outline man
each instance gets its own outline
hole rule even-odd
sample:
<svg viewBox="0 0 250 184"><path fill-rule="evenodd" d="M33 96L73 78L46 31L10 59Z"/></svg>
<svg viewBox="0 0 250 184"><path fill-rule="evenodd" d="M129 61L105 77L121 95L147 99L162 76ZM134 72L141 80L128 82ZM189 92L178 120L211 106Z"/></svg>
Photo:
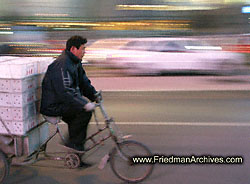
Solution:
<svg viewBox="0 0 250 184"><path fill-rule="evenodd" d="M41 106L40 110L41 114L48 116L61 116L63 121L68 124L69 137L69 141L65 145L79 151L84 151L84 142L86 138L87 132L87 128L92 115L92 111L93 111L95 107L95 103L91 103L97 99L95 95L97 92L86 75L86 74L81 64L82 58L85 52L85 44L87 43L87 39L83 38L80 36L74 36L67 40L66 48L63 52L53 63L49 65L46 73L42 83L42 93ZM88 97L87 98L92 101L90 102L82 96Z"/></svg>

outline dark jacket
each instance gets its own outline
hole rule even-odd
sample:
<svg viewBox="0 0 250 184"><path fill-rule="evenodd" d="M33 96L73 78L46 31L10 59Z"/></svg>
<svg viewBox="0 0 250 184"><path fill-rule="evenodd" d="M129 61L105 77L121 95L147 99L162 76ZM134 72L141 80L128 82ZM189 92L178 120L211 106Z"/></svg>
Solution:
<svg viewBox="0 0 250 184"><path fill-rule="evenodd" d="M40 113L49 116L63 116L63 113L71 109L75 111L81 111L86 103L89 101L83 97L84 96L88 98L89 100L94 101L95 97L94 95L96 92L95 88L91 84L91 83L86 74L81 64L81 60L76 57L75 55L68 51L64 51L53 63L49 65L46 73L42 83L42 97L41 102Z"/></svg>

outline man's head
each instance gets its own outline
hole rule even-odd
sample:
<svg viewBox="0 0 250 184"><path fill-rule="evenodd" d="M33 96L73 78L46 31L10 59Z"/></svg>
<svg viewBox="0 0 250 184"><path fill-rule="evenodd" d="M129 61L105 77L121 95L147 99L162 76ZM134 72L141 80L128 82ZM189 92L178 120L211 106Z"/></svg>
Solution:
<svg viewBox="0 0 250 184"><path fill-rule="evenodd" d="M67 40L66 46L66 50L70 51L72 53L81 60L85 53L85 44L87 43L87 39L85 38L80 37L82 36L73 36Z"/></svg>

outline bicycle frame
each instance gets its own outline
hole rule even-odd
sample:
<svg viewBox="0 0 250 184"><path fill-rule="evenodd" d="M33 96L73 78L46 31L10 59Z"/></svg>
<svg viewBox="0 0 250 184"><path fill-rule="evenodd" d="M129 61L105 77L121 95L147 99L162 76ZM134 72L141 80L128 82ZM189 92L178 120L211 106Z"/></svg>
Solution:
<svg viewBox="0 0 250 184"><path fill-rule="evenodd" d="M105 139L111 137L115 144L116 149L118 150L118 154L125 160L128 160L126 156L122 152L119 147L119 143L123 141L126 138L130 137L130 135L120 137L121 140L119 140L119 137L115 135L115 132L111 126L112 121L114 124L114 122L113 118L109 118L106 112L102 103L102 101L100 101L100 103L96 105L99 106L102 113L105 119L105 122L106 126L104 128L99 131L98 132L97 134L108 128L110 133L111 134L104 139L102 140L107 140ZM98 126L98 121L96 116L94 112L94 114L96 123L97 123L97 128ZM99 93L101 93L100 91Z"/></svg>
<svg viewBox="0 0 250 184"><path fill-rule="evenodd" d="M98 128L98 131L89 136L86 140L86 142L90 140L93 144L93 145L87 148L86 147L86 152L92 149L98 145L99 145L106 140L110 138L115 142L115 145L117 145L119 141L118 142L119 138L115 135L115 132L112 127L111 124L111 123L115 123L114 122L113 118L109 118L103 105L102 99L100 102L96 104L96 107L99 107L104 118L105 122L105 127L101 128L100 128L98 119L97 118L96 113L94 110L93 112L97 128ZM107 129L109 129L109 135L106 136L101 139L98 140L98 143L94 138L94 137L102 132Z"/></svg>
<svg viewBox="0 0 250 184"><path fill-rule="evenodd" d="M95 109L93 112L96 125L98 129L96 132L87 137L86 141L85 142L89 141L92 142L92 145L86 148L82 153L83 154L91 150L97 146L101 144L106 140L110 138L113 140L116 146L119 142L119 138L115 135L115 132L111 126L111 123L115 123L114 122L113 118L109 118L103 105L103 101L101 99L97 104L96 102L96 107L99 107L102 114L104 118L105 122L105 126L101 128L99 125L99 121L97 117ZM47 139L43 145L41 145L37 152L36 152L31 155L38 154L42 151L46 151L41 149L42 148L47 145L47 144L55 135L59 134L60 137L65 144L65 139L60 128L58 124L56 124L56 131ZM103 137L100 139L96 140L95 137L105 130L109 129L109 134L104 137ZM57 157L56 160L59 160Z"/></svg>
<svg viewBox="0 0 250 184"><path fill-rule="evenodd" d="M92 145L91 145L81 152L72 150L71 153L75 153L81 155L82 155L91 150L105 141L110 138L114 141L115 145L115 146L118 150L120 156L126 159L124 155L120 151L119 146L119 142L123 141L125 139L125 135L124 137L122 136L118 137L116 134L117 132L113 129L111 125L113 123L114 125L114 121L113 118L109 118L109 117L103 105L103 101L102 99L97 102L95 107L99 107L105 121L105 126L101 128L99 125L99 121L98 121L96 113L96 110L93 111L95 122L98 129L96 132L87 137L86 141L84 142L91 141ZM52 156L51 155L51 154L60 153L67 153L65 152L56 152L50 153L46 152L47 145L50 140L58 134L63 142L65 143L66 141L58 124L59 123L55 123L56 129L54 133L48 137L48 139L34 152L30 155L26 157L26 158L23 162L18 164L19 165L25 165L32 164L42 159L40 158L39 160L39 154L43 152L45 157L48 159L55 160L64 160L64 157ZM109 134L104 137L100 138L97 140L94 138L102 132L107 129L109 130ZM101 96L101 92L97 93ZM12 158L15 157L14 154ZM46 122L45 120L43 123Z"/></svg>
<svg viewBox="0 0 250 184"><path fill-rule="evenodd" d="M114 141L115 145L101 160L98 167L99 169L103 169L108 161L110 160L111 168L115 175L121 179L125 181L134 182L142 181L152 173L153 166L146 170L145 169L146 174L141 176L136 177L124 175L118 171L116 166L120 161L120 159L117 163L117 158L121 158L128 163L125 166L127 171L127 166L132 166L131 168L134 168L130 158L134 155L127 153L125 146L129 147L132 145L133 150L138 148L148 155L152 155L149 149L144 145L138 142L131 140L125 140L129 136L123 136L119 130L115 127L115 123L113 119L108 116L104 108L102 98L101 98L97 102L95 107L99 107L105 121L105 126L100 128L99 123L97 118L96 111L93 112L96 124L98 130L87 138L86 141L91 141L92 144L83 151L79 151L72 149L67 151L55 152L50 153L46 152L47 144L53 137L59 134L60 138L65 142L63 135L58 123L61 119L58 117L51 117L58 119L55 122L50 119L45 117L46 121L56 126L55 132L35 151L32 154L25 157L21 162L17 161L14 165L23 165L32 164L40 160L50 159L53 160L64 161L66 166L69 168L76 168L80 166L82 157L85 153L91 150L95 147L99 145L106 140L110 138ZM13 161L11 160L20 156L25 156L25 155L12 154L10 157L5 157L0 151L0 158L4 164L4 168L7 172L2 176L7 177L9 170L9 164ZM106 136L101 138L95 139L97 135L104 131L104 130L108 129L108 132ZM52 154L66 153L66 156L56 156ZM39 158L39 153L43 153L44 157ZM11 138L16 138L17 136L9 134ZM100 98L102 93L99 92ZM11 132L6 128L9 133ZM2 122L4 125L6 127L3 121ZM116 156L118 153L119 157Z"/></svg>

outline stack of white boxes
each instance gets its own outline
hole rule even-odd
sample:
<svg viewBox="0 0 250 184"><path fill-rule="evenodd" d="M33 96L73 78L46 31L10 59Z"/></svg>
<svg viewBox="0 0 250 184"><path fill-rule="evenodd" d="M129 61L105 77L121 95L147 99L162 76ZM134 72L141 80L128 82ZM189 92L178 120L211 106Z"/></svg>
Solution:
<svg viewBox="0 0 250 184"><path fill-rule="evenodd" d="M49 134L48 124L46 123L39 125L43 120L42 116L38 112L40 104L41 94L41 82L48 65L53 62L54 58L50 57L0 57L0 115L5 124L13 135L24 136L25 145L27 145L24 151L28 154L32 153L41 144L48 138ZM0 121L0 134L8 134L8 132Z"/></svg>

